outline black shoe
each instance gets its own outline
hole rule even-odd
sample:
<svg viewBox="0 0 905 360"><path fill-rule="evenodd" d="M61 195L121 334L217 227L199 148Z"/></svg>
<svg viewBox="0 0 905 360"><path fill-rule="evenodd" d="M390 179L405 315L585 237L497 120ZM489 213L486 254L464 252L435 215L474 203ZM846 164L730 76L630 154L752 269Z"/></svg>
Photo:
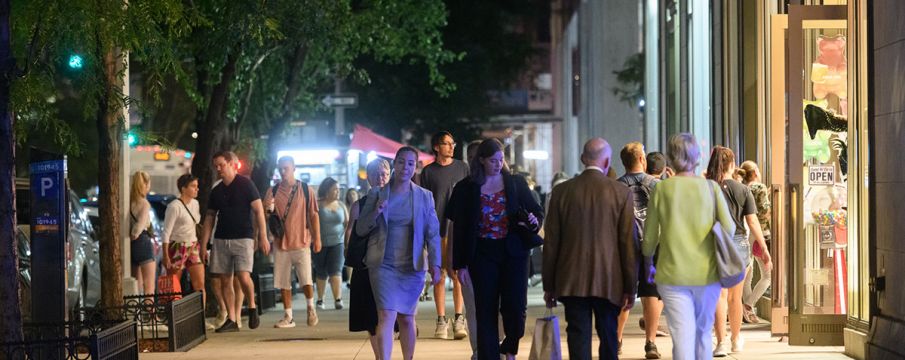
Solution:
<svg viewBox="0 0 905 360"><path fill-rule="evenodd" d="M227 319L220 328L216 329L215 332L218 333L234 332L238 332L239 330L237 323L229 319Z"/></svg>
<svg viewBox="0 0 905 360"><path fill-rule="evenodd" d="M249 327L250 329L254 329L258 328L260 324L260 320L259 315L256 308L251 308L253 309L249 309Z"/></svg>
<svg viewBox="0 0 905 360"><path fill-rule="evenodd" d="M660 353L659 353L656 345L652 342L648 341L645 345L645 358L648 359L660 359L661 357Z"/></svg>

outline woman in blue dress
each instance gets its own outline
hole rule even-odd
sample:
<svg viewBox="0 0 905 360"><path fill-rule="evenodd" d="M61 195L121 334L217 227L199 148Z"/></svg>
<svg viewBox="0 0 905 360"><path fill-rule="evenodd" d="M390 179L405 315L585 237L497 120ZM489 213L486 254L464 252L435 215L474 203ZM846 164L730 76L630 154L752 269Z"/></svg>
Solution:
<svg viewBox="0 0 905 360"><path fill-rule="evenodd" d="M368 269L378 313L377 339L379 344L378 359L391 359L393 343L393 325L398 319L403 358L407 360L413 358L416 336L414 317L417 311L418 299L423 287L426 271L430 271L435 284L440 277L440 248L439 225L431 192L411 182L416 169L418 154L414 148L404 147L397 151L393 164L393 174L389 184L381 188L372 189L369 194L356 224L357 235L369 237L365 265Z"/></svg>

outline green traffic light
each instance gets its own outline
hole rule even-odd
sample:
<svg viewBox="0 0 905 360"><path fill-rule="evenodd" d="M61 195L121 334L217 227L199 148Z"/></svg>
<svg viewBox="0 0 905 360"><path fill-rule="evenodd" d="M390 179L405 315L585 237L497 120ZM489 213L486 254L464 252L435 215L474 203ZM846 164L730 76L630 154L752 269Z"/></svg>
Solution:
<svg viewBox="0 0 905 360"><path fill-rule="evenodd" d="M83 59L80 55L76 54L74 54L69 56L68 66L73 69L81 69L83 66Z"/></svg>
<svg viewBox="0 0 905 360"><path fill-rule="evenodd" d="M138 139L137 138L134 134L130 133L129 133L127 137L128 142L129 146L132 146L136 144Z"/></svg>

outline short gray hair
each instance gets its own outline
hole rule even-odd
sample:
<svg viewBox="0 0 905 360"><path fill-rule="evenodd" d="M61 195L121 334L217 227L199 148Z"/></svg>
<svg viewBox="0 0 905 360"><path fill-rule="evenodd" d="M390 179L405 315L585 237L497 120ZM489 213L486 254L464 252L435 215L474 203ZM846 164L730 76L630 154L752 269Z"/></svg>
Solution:
<svg viewBox="0 0 905 360"><path fill-rule="evenodd" d="M381 168L387 170L387 172L390 172L390 166L389 162L381 158L379 158L369 162L366 166L366 174L370 176L370 175L374 174L377 170Z"/></svg>
<svg viewBox="0 0 905 360"><path fill-rule="evenodd" d="M689 133L680 133L670 136L667 147L667 156L671 165L676 172L692 171L700 164L701 154L700 146L695 137Z"/></svg>

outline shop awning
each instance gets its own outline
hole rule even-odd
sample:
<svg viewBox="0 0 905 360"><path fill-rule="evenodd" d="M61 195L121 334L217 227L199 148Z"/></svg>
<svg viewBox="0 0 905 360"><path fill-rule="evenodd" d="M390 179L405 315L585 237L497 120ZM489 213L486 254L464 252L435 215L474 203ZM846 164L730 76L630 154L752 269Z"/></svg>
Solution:
<svg viewBox="0 0 905 360"><path fill-rule="evenodd" d="M382 136L374 132L368 128L357 124L354 129L351 142L349 148L361 151L367 153L372 151L379 156L390 159L394 158L397 150L405 145ZM421 152L419 152L418 160L425 164L433 162L434 158L432 155Z"/></svg>

